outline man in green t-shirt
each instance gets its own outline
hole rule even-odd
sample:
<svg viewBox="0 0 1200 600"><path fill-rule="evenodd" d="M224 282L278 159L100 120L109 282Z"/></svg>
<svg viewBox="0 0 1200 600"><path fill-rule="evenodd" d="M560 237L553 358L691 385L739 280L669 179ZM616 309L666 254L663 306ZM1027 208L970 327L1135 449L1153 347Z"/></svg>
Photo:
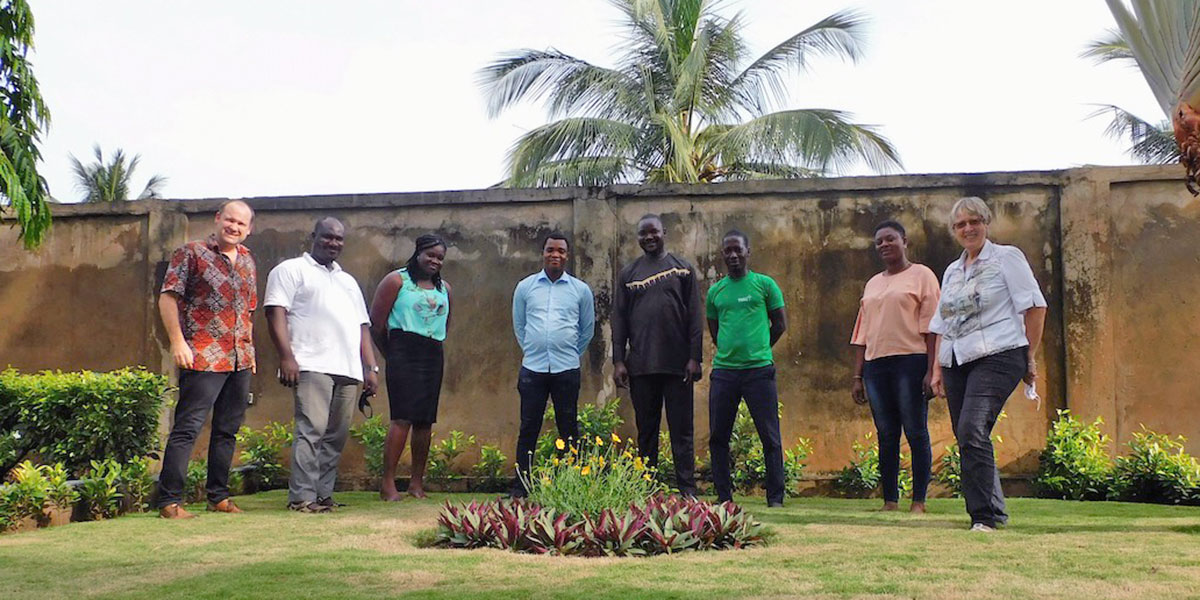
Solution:
<svg viewBox="0 0 1200 600"><path fill-rule="evenodd" d="M747 235L734 229L723 237L722 253L729 275L710 286L707 297L706 310L709 329L717 349L713 362L709 399L711 467L718 500L724 502L732 499L729 446L739 404L744 398L762 443L767 476L767 502L769 507L783 506L785 486L775 371L772 348L786 330L783 296L779 287L769 276L748 271L750 250Z"/></svg>

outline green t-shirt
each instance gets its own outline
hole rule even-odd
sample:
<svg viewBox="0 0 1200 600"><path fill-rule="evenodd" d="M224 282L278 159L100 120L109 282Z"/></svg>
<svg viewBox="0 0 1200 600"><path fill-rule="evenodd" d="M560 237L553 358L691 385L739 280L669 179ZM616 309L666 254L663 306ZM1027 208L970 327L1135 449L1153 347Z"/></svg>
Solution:
<svg viewBox="0 0 1200 600"><path fill-rule="evenodd" d="M717 350L713 362L713 368L730 369L750 369L774 364L770 341L770 323L767 312L785 307L781 290L771 277L748 270L745 276L737 280L727 277L722 278L710 287L707 295L706 308L707 318L718 320Z"/></svg>

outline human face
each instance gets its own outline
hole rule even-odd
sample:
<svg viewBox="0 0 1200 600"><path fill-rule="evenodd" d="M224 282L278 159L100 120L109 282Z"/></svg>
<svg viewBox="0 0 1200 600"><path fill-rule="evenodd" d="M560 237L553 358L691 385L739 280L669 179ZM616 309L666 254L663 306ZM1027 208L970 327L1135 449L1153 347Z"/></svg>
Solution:
<svg viewBox="0 0 1200 600"><path fill-rule="evenodd" d="M952 228L955 239L966 250L973 255L981 250L987 238L988 232L988 224L980 216L966 212L960 212L953 217Z"/></svg>
<svg viewBox="0 0 1200 600"><path fill-rule="evenodd" d="M313 242L310 254L318 263L328 266L334 262L339 256L344 247L345 235L345 229L343 224L335 220L325 220L317 225L312 236Z"/></svg>
<svg viewBox="0 0 1200 600"><path fill-rule="evenodd" d="M561 273L564 271L566 262L569 256L569 250L566 240L556 239L547 239L544 245L543 252L543 263L545 270L549 273Z"/></svg>
<svg viewBox="0 0 1200 600"><path fill-rule="evenodd" d="M906 252L907 242L906 238L893 228L889 227L884 227L876 232L874 240L875 247L878 254L885 264L897 264L906 261Z"/></svg>
<svg viewBox="0 0 1200 600"><path fill-rule="evenodd" d="M730 275L737 276L745 274L748 266L748 259L750 251L742 238L738 236L729 236L723 240L722 252L724 261Z"/></svg>
<svg viewBox="0 0 1200 600"><path fill-rule="evenodd" d="M423 250L418 254L417 261L419 266L424 273L430 277L439 273L445 259L446 249L443 245L436 245Z"/></svg>
<svg viewBox="0 0 1200 600"><path fill-rule="evenodd" d="M231 202L218 212L214 220L218 244L223 250L231 250L246 239L251 231L252 213L249 207L239 202Z"/></svg>
<svg viewBox="0 0 1200 600"><path fill-rule="evenodd" d="M664 250L664 246L665 232L662 223L657 219L645 219L638 223L638 241L639 245L647 255L655 256L661 254Z"/></svg>

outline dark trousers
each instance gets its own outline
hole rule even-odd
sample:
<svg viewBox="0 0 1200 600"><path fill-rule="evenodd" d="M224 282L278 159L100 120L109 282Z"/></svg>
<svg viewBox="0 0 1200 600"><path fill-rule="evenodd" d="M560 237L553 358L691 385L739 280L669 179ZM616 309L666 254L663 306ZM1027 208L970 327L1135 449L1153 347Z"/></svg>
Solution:
<svg viewBox="0 0 1200 600"><path fill-rule="evenodd" d="M578 439L577 404L580 387L580 369L573 369L557 373L538 373L522 367L519 374L517 387L520 397L520 429L517 444L517 463L519 472L528 476L536 443L543 422L548 397L552 399L555 413L555 419L560 438L573 441ZM514 496L524 496L526 491L518 475L512 483L511 492Z"/></svg>
<svg viewBox="0 0 1200 600"><path fill-rule="evenodd" d="M662 414L665 408L673 458L675 481L681 494L696 495L695 471L693 385L685 381L683 375L663 374L651 374L630 377L630 395L635 414L635 419L638 432L638 451L652 468L658 465L658 440Z"/></svg>
<svg viewBox="0 0 1200 600"><path fill-rule="evenodd" d="M927 423L928 405L923 392L923 380L928 368L928 357L924 353L883 357L865 362L863 370L863 379L877 432L879 449L879 470L884 501L899 502L900 440L902 431L907 440L911 451L913 483L912 498L914 502L924 502L931 475L931 448Z"/></svg>
<svg viewBox="0 0 1200 600"><path fill-rule="evenodd" d="M961 457L961 487L972 522L993 526L1007 521L1004 499L995 462L993 445L990 438L993 427L1007 399L1027 371L1027 348L1021 347L981 358L965 364L943 369L943 377L950 414Z"/></svg>
<svg viewBox="0 0 1200 600"><path fill-rule="evenodd" d="M785 495L785 482L778 408L775 366L768 366L750 369L713 369L710 376L709 410L710 414L710 452L714 484L719 502L732 500L732 484L730 470L730 443L739 404L744 398L762 444L767 475L766 486L768 504L782 503Z"/></svg>
<svg viewBox="0 0 1200 600"><path fill-rule="evenodd" d="M204 372L181 369L179 375L179 399L175 409L174 421L163 456L163 465L159 480L158 507L182 502L188 464L196 439L211 411L212 424L209 444L206 487L207 498L210 503L218 503L229 496L229 473L236 442L235 436L244 419L252 371L247 369L231 372Z"/></svg>

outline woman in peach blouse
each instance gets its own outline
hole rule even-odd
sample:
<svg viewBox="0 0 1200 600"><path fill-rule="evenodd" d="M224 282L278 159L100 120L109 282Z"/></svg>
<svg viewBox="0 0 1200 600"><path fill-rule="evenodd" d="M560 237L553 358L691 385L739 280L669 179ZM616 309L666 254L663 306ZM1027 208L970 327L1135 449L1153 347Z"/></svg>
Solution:
<svg viewBox="0 0 1200 600"><path fill-rule="evenodd" d="M897 510L899 501L900 437L903 430L912 454L913 483L911 512L923 514L932 461L927 419L936 336L928 330L939 300L938 278L927 266L910 262L907 256L907 240L904 226L889 219L875 226L874 247L886 268L866 283L851 342L856 352L852 395L855 402L870 405L877 432L879 448L879 468L884 501L883 510Z"/></svg>

